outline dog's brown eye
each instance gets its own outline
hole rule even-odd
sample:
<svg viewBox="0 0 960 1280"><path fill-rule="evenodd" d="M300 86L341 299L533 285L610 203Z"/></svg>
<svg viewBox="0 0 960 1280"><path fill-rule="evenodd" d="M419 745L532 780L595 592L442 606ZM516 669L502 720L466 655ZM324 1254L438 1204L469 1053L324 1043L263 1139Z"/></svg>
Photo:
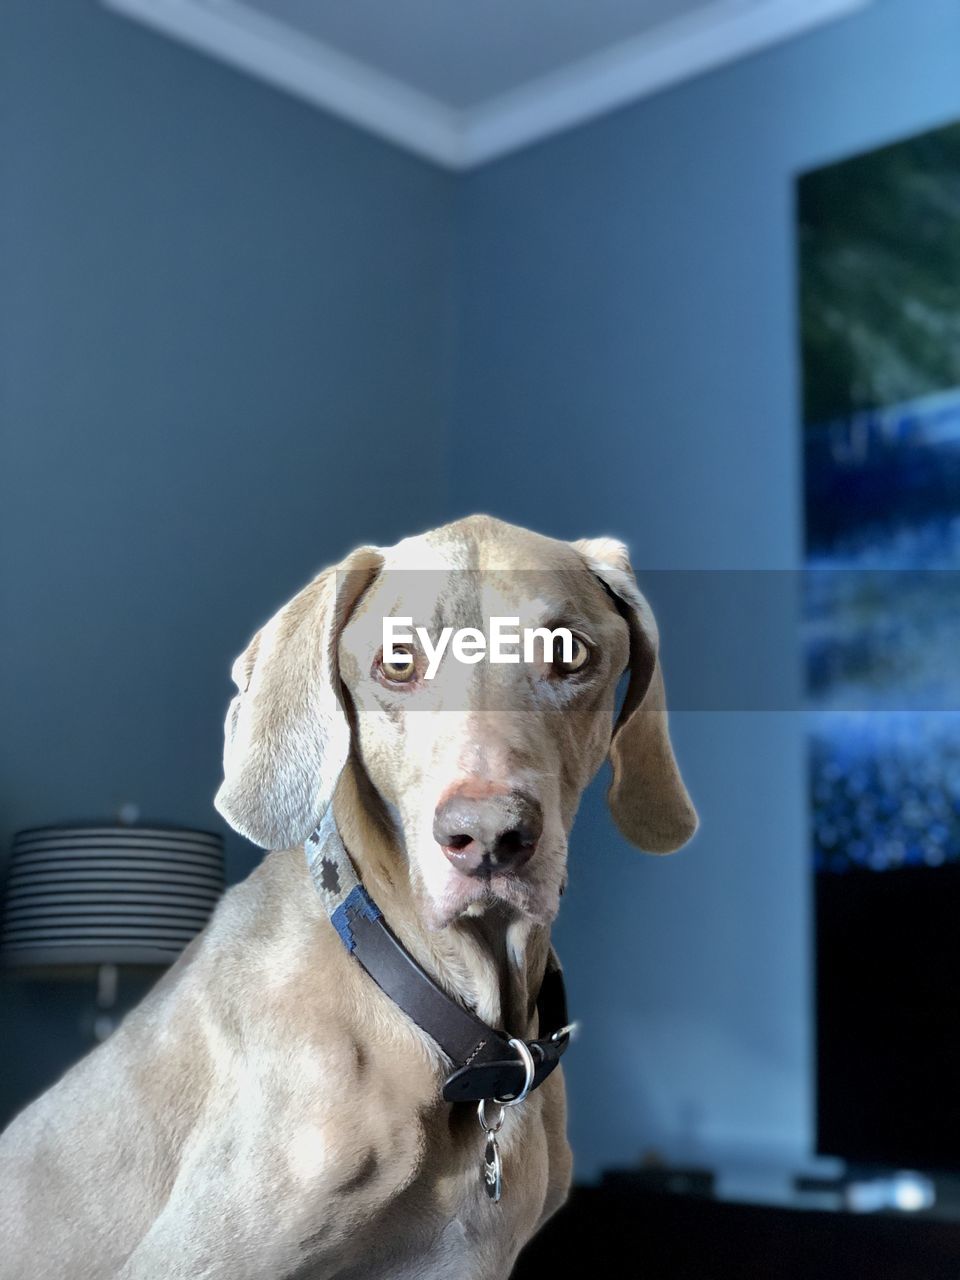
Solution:
<svg viewBox="0 0 960 1280"><path fill-rule="evenodd" d="M381 672L387 680L397 683L407 683L416 676L416 661L414 655L408 651L394 648L394 661L390 662L382 659L379 664Z"/></svg>
<svg viewBox="0 0 960 1280"><path fill-rule="evenodd" d="M564 675L579 672L587 665L590 659L591 652L587 645L576 636L573 636L569 662L564 660L562 644L558 643L555 650L554 667L557 672Z"/></svg>

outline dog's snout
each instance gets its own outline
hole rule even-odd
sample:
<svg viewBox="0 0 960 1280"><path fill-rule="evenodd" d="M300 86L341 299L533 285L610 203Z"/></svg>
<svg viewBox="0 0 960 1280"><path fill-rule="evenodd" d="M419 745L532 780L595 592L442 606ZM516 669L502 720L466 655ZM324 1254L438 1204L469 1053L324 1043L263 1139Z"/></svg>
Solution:
<svg viewBox="0 0 960 1280"><path fill-rule="evenodd" d="M482 876L505 870L516 870L524 865L534 853L543 829L542 809L537 801L521 793L514 792L480 797L454 793L439 806L435 815L433 833L452 865L465 875Z"/></svg>

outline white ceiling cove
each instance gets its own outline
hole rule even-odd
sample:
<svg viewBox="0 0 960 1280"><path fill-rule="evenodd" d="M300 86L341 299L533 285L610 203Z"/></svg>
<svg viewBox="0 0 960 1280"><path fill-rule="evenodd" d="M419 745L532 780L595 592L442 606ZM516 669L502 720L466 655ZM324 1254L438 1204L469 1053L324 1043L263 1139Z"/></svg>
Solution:
<svg viewBox="0 0 960 1280"><path fill-rule="evenodd" d="M466 169L869 4L869 0L117 0L101 0L107 6L199 48L436 162L455 169Z"/></svg>

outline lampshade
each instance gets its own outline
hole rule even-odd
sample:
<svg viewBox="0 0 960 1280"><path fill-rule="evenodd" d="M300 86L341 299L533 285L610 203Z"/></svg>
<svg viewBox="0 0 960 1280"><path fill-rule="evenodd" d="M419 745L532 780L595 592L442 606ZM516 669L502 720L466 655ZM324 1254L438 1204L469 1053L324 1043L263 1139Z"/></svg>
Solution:
<svg viewBox="0 0 960 1280"><path fill-rule="evenodd" d="M6 968L89 965L169 965L205 924L224 889L223 841L217 834L173 828L130 826L74 826L37 828L17 833L13 842L0 936L0 965Z"/></svg>

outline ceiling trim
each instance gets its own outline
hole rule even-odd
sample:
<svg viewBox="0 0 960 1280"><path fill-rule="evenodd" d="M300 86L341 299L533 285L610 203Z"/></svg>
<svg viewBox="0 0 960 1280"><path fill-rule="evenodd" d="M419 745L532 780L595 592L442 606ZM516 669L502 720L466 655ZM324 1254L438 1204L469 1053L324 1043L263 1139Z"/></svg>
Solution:
<svg viewBox="0 0 960 1280"><path fill-rule="evenodd" d="M583 59L467 110L459 110L405 83L234 0L100 0L106 7L183 41L435 163L457 171L472 168L829 21L868 6L873 0L724 0Z"/></svg>
<svg viewBox="0 0 960 1280"><path fill-rule="evenodd" d="M620 43L486 103L471 112L465 138L466 166L477 165L711 70L789 38L815 26L865 7L873 0L723 0L710 8L658 26L638 37Z"/></svg>

